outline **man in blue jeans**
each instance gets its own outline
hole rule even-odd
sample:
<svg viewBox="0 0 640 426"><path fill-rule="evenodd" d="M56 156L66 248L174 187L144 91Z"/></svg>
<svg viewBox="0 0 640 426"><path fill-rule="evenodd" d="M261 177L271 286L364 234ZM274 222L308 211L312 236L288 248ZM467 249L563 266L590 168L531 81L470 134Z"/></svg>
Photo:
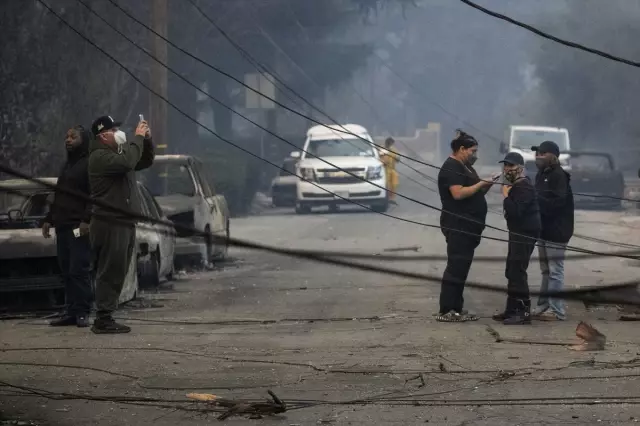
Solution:
<svg viewBox="0 0 640 426"><path fill-rule="evenodd" d="M50 323L51 326L67 326L88 327L90 310L93 297L90 272L91 250L88 233L92 206L83 200L60 191L56 191L49 213L43 221L42 232L45 238L51 238L50 229L55 226L58 260L65 286L66 300L66 312L61 318ZM88 171L89 133L81 126L76 126L68 130L65 141L67 160L57 181L57 187L80 192L90 196ZM74 230L80 234L74 234Z"/></svg>
<svg viewBox="0 0 640 426"><path fill-rule="evenodd" d="M542 277L541 292L564 290L564 260L566 247L573 234L574 228L574 204L570 181L570 175L561 166L559 161L560 151L558 145L551 141L546 141L531 149L536 153L536 163L538 170L535 181L535 187L539 204L542 229L540 235L539 254ZM532 315L534 319L549 321L566 320L565 302L560 298L541 296Z"/></svg>

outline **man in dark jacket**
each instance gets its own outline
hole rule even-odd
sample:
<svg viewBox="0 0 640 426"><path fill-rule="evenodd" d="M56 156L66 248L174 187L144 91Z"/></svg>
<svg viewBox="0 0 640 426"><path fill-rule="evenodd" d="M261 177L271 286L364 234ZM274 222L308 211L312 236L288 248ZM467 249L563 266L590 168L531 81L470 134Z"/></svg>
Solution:
<svg viewBox="0 0 640 426"><path fill-rule="evenodd" d="M508 281L508 294L506 306L504 313L496 315L492 319L502 322L506 325L527 324L531 323L530 309L531 305L529 294L528 278L527 271L531 256L540 233L541 223L539 207L534 186L524 172L524 159L520 154L513 152L507 154L502 162L504 177L509 184L503 186L504 200L503 204L504 214L509 232L508 253L507 257L505 275Z"/></svg>
<svg viewBox="0 0 640 426"><path fill-rule="evenodd" d="M539 248L539 255L542 274L542 282L541 291L561 291L564 287L564 259L566 247L573 234L574 228L574 205L573 196L570 184L570 176L561 166L559 161L560 151L558 145L551 141L546 141L531 149L536 152L536 164L538 168L535 185L540 211L542 225ZM563 300L551 297L540 297L533 315L534 319L553 321L567 319Z"/></svg>
<svg viewBox="0 0 640 426"><path fill-rule="evenodd" d="M92 296L90 272L90 245L88 233L91 216L91 204L62 192L56 191L48 214L43 221L42 230L44 238L50 238L51 227L55 227L58 260L65 286L66 300L66 311L62 318L51 322L50 326L69 326L88 327ZM67 160L57 180L58 187L90 195L88 172L88 159L90 134L81 126L75 126L67 131L65 142L67 153Z"/></svg>
<svg viewBox="0 0 640 426"><path fill-rule="evenodd" d="M147 168L153 164L154 152L149 128L146 121L142 121L138 124L133 141L128 143L125 133L119 129L120 123L116 123L110 116L104 116L97 119L92 126L92 131L95 136L90 148L89 165L89 175L92 198L120 209L140 215L141 209L136 180L135 171ZM90 239L95 258L97 316L92 328L93 333L129 333L130 327L115 322L111 314L117 309L120 294L133 256L135 244L135 224L137 220L125 214L98 205L94 205L90 229Z"/></svg>

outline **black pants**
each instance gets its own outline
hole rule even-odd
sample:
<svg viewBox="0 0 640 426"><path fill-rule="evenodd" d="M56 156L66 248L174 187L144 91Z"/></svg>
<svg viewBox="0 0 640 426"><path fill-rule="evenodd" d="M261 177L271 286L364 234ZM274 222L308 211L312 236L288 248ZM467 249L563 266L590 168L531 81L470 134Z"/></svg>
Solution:
<svg viewBox="0 0 640 426"><path fill-rule="evenodd" d="M454 224L447 227L454 229L463 229L467 232L476 235L471 235L446 229L442 229L447 245L447 265L442 278L440 297L440 313L445 314L452 310L461 314L463 308L464 302L463 294L465 285L472 263L475 250L480 243L483 227L479 225L472 227L464 227L456 228Z"/></svg>
<svg viewBox="0 0 640 426"><path fill-rule="evenodd" d="M538 233L526 232L516 232L523 235L521 236L511 232L509 234L508 252L506 264L505 276L508 281L507 291L508 295L506 313L515 313L523 309L528 309L530 306L530 301L527 269L538 237Z"/></svg>
<svg viewBox="0 0 640 426"><path fill-rule="evenodd" d="M89 315L93 298L91 280L91 255L89 237L85 235L76 238L73 232L73 227L56 228L57 257L65 287L66 299L66 311L69 316Z"/></svg>
<svg viewBox="0 0 640 426"><path fill-rule="evenodd" d="M96 295L97 317L109 317L117 308L120 296L129 267L135 244L135 228L133 224L116 224L93 218L90 225L91 246L94 254L94 266L96 277Z"/></svg>

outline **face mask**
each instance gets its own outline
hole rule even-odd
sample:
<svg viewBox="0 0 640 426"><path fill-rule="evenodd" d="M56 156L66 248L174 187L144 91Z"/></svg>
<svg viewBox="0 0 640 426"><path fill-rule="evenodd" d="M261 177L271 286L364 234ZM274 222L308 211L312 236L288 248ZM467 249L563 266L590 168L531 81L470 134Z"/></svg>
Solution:
<svg viewBox="0 0 640 426"><path fill-rule="evenodd" d="M515 169L517 170L513 170L505 171L504 173L505 179L510 182L513 183L517 180L520 174L519 170Z"/></svg>
<svg viewBox="0 0 640 426"><path fill-rule="evenodd" d="M119 130L118 129L115 133L114 131L114 136L115 142L119 145L126 143L126 135L123 131Z"/></svg>
<svg viewBox="0 0 640 426"><path fill-rule="evenodd" d="M477 152L475 153L470 154L467 160L467 163L472 166L476 162L478 158L477 156Z"/></svg>
<svg viewBox="0 0 640 426"><path fill-rule="evenodd" d="M537 168L542 170L548 167L549 163L547 159L543 157L539 157L535 159L535 163L537 167Z"/></svg>

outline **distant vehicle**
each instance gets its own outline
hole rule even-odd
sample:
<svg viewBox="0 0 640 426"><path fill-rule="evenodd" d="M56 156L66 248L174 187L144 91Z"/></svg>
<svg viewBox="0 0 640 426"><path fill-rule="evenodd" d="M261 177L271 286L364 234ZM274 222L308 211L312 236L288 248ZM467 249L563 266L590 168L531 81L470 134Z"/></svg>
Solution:
<svg viewBox="0 0 640 426"><path fill-rule="evenodd" d="M63 284L57 258L55 235L50 239L42 238L41 223L48 213L53 194L47 187L31 181L18 179L0 181L0 294L40 291L48 291L52 305L63 305L65 300ZM52 178L42 178L46 183L55 184L58 179ZM0 296L4 300L5 296Z"/></svg>
<svg viewBox="0 0 640 426"><path fill-rule="evenodd" d="M138 178L155 198L170 221L180 225L218 236L227 239L230 235L230 215L225 197L214 193L203 171L202 164L197 158L187 155L157 155L151 167L137 174ZM228 255L228 245L226 241L215 243L212 238L206 238L177 229L176 234L176 261L195 257L199 263L207 265L214 260L223 260Z"/></svg>
<svg viewBox="0 0 640 426"><path fill-rule="evenodd" d="M378 150L373 143L373 139L364 127L353 124L345 125L315 126L308 130L303 152L292 152L291 157L300 158L298 165L298 174L310 182L299 180L297 185L296 214L307 214L316 206L327 206L332 210L337 210L339 204L347 204L351 201L370 206L374 211L386 212L389 205L384 167L380 160ZM333 167L322 160L332 163L337 167Z"/></svg>
<svg viewBox="0 0 640 426"><path fill-rule="evenodd" d="M608 153L596 152L586 152L570 151L571 171L571 184L574 195L574 204L578 207L622 208L622 200L615 198L622 198L625 194L625 185L623 173L616 169L612 156Z"/></svg>
<svg viewBox="0 0 640 426"><path fill-rule="evenodd" d="M531 146L536 146L545 141L553 141L559 146L561 153L559 159L562 167L567 171L571 170L570 160L570 154L565 152L571 150L569 134L567 129L563 128L536 126L512 125L509 129L507 136L508 144L501 142L500 151L503 155L509 152L517 152L521 154L525 161L525 166L526 174L531 177L537 173L537 169L535 163L535 152L531 151Z"/></svg>
<svg viewBox="0 0 640 426"><path fill-rule="evenodd" d="M300 159L298 158L289 157L284 160L283 164L278 176L273 179L271 187L271 194L273 205L276 207L293 207L296 205L297 185L299 179L296 175L296 165Z"/></svg>
<svg viewBox="0 0 640 426"><path fill-rule="evenodd" d="M137 268L139 285L144 288L149 287L156 288L160 283L161 279L165 278L169 280L173 279L174 267L175 242L176 238L175 229L157 224L139 222L136 227L137 261ZM138 190L140 195L142 214L157 220L168 221L161 207L143 184L138 181Z"/></svg>

